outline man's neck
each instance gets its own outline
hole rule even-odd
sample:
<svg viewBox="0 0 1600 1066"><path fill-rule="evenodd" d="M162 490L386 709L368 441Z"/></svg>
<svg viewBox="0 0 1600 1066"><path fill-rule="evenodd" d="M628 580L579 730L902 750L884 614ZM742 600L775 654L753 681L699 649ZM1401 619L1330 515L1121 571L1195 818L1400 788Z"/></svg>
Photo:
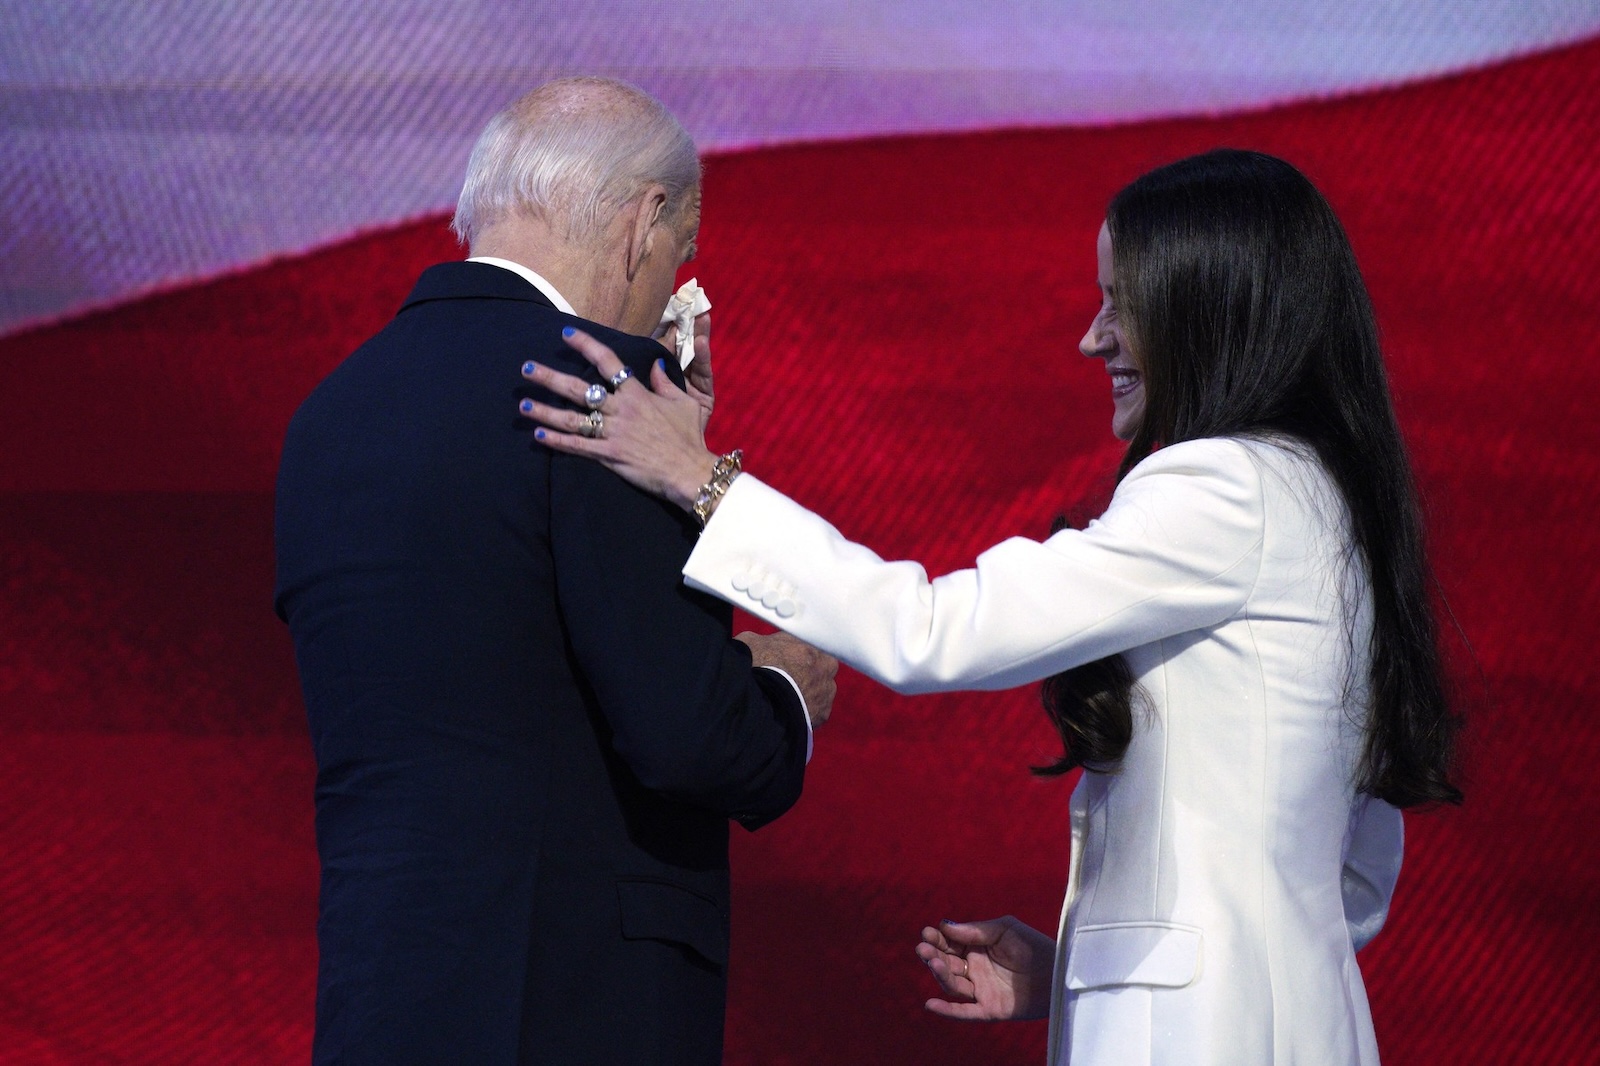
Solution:
<svg viewBox="0 0 1600 1066"><path fill-rule="evenodd" d="M569 302L578 316L608 326L613 325L620 309L613 284L608 284L601 262L592 250L562 239L540 223L500 224L490 228L471 243L471 256L499 258L520 264L540 275Z"/></svg>

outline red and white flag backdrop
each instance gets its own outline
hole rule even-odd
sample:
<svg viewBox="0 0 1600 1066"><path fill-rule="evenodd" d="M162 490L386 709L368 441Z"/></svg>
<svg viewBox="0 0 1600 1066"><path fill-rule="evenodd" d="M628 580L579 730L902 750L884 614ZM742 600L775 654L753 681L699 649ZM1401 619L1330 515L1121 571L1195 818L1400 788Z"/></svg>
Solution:
<svg viewBox="0 0 1600 1066"><path fill-rule="evenodd" d="M585 70L627 76L666 99L710 151L699 275L718 305L719 444L744 446L755 469L883 552L949 570L1006 534L1044 532L1053 513L1102 499L1115 458L1104 376L1073 347L1094 307L1092 238L1110 193L1149 166L1225 143L1283 154L1314 177L1346 221L1375 296L1401 412L1427 497L1440 578L1461 630L1451 651L1472 719L1466 808L1414 816L1392 925L1362 957L1386 1062L1600 1062L1600 846L1597 573L1600 442L1600 13L1590 1L1383 2L1091 0L1076 4L931 2L443 4L43 0L0 11L0 397L0 945L0 1063L299 1062L307 1052L315 958L310 756L287 637L269 611L271 482L283 425L313 383L391 315L422 266L461 254L443 225L473 133L490 112L544 77ZM1009 913L1053 923L1067 865L1066 784L1028 778L1052 745L1032 692L899 699L848 673L798 809L761 834L737 836L730 1063L1041 1061L1041 1026L957 1026L921 1012L930 984L910 950L925 921Z"/></svg>

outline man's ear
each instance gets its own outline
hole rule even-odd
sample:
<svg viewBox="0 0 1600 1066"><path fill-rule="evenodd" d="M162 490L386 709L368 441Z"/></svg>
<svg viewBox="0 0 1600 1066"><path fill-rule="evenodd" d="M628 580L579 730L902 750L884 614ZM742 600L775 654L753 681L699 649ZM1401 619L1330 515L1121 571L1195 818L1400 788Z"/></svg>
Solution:
<svg viewBox="0 0 1600 1066"><path fill-rule="evenodd" d="M656 229L664 214L667 202L667 190L661 184L654 184L647 187L634 203L629 234L629 241L627 251L626 276L628 281L633 281L640 267L648 256L653 252Z"/></svg>

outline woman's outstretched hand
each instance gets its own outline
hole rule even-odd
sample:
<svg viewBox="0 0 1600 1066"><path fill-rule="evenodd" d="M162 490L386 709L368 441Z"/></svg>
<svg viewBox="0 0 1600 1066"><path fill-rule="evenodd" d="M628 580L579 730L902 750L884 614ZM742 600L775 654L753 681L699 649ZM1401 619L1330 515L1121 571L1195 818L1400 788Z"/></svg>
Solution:
<svg viewBox="0 0 1600 1066"><path fill-rule="evenodd" d="M938 928L925 927L916 951L938 981L947 999L927 999L925 1009L946 1017L964 1020L1021 1020L1045 1017L1049 1013L1055 944L1051 938L1010 915L999 919L967 923L941 922Z"/></svg>
<svg viewBox="0 0 1600 1066"><path fill-rule="evenodd" d="M675 386L659 360L652 368L649 388L630 376L597 407L600 422L597 436L582 433L591 426L586 399L588 382L532 362L523 366L523 377L583 409L576 412L525 398L519 406L521 414L541 425L534 436L554 450L593 458L643 490L690 510L700 489L712 476L717 457L706 448L703 437L703 417L709 405ZM610 348L580 330L565 331L566 342L580 353L607 381L613 379L625 366Z"/></svg>

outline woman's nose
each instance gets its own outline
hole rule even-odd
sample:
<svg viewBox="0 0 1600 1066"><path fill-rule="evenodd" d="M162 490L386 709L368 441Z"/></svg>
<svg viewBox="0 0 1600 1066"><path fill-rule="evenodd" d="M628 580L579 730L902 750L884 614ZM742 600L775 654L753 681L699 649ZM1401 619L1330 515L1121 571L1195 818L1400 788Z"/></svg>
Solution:
<svg viewBox="0 0 1600 1066"><path fill-rule="evenodd" d="M1079 344L1079 350L1085 357L1106 357L1109 353L1106 331L1102 330L1098 315L1091 323Z"/></svg>

